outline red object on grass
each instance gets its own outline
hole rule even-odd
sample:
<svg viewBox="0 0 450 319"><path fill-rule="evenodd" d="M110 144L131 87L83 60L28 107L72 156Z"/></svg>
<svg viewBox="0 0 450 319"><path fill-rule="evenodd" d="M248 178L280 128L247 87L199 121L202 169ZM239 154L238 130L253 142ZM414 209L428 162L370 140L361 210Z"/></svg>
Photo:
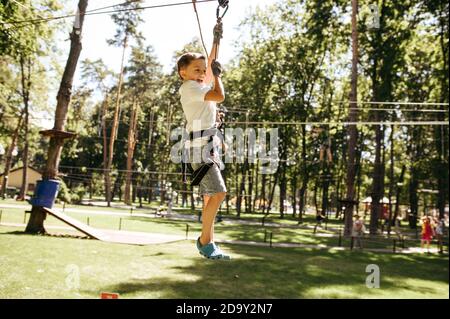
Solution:
<svg viewBox="0 0 450 319"><path fill-rule="evenodd" d="M103 292L102 294L101 292L101 299L119 299L119 294L115 293L107 293Z"/></svg>

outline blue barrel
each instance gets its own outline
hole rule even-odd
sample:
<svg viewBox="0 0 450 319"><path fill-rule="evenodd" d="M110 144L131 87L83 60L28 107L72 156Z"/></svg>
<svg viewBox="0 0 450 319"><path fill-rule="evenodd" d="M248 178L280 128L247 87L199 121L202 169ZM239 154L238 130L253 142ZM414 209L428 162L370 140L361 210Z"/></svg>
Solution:
<svg viewBox="0 0 450 319"><path fill-rule="evenodd" d="M51 209L53 205L57 195L59 188L60 182L57 180L39 180L37 182L34 195L30 202L34 206L46 207Z"/></svg>

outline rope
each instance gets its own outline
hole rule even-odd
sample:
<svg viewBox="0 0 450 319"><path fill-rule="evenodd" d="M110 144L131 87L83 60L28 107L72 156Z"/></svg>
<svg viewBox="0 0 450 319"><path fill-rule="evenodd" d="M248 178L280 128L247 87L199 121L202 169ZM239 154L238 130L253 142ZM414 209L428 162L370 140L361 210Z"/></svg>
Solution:
<svg viewBox="0 0 450 319"><path fill-rule="evenodd" d="M196 16L197 22L199 28L200 36L203 48L205 52L206 56L208 56L208 52L204 41L202 29L200 21L199 16L196 5L197 0L192 0L193 5Z"/></svg>

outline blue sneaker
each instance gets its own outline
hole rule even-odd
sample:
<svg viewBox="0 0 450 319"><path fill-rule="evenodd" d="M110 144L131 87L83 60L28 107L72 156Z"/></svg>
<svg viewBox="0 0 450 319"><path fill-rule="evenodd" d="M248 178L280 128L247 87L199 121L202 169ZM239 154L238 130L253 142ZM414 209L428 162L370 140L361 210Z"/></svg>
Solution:
<svg viewBox="0 0 450 319"><path fill-rule="evenodd" d="M225 254L225 253L213 243L209 243L205 245L202 246L200 243L200 239L199 237L196 244L200 254L206 258L211 259L219 259L230 260L231 258L230 256Z"/></svg>

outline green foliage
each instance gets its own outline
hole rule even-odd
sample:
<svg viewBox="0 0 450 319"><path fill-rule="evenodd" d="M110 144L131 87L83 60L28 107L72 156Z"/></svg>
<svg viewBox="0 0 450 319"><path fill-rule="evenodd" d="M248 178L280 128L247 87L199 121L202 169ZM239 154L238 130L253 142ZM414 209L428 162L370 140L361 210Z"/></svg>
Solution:
<svg viewBox="0 0 450 319"><path fill-rule="evenodd" d="M247 15L240 25L240 38L236 40L237 55L225 68L224 84L226 93L227 127L246 127L232 122L342 122L348 119L348 99L350 88L350 9L348 1L282 0L264 10L259 8ZM441 1L410 0L406 1L378 1L381 17L379 29L369 29L370 13L368 7L373 1L360 0L359 31L360 43L358 101L393 101L448 102L448 3ZM117 27L116 33L109 43L116 46L131 45L131 54L125 66L118 134L115 144L113 168L118 171L113 180L117 187L123 186L127 155L127 138L132 106L136 102L139 107L137 137L132 179L135 189L140 185L147 195L169 181L175 190L187 191L177 175L158 174L149 172L179 173L179 166L170 162L169 153L174 141L169 140L172 129L183 126L185 119L180 105L178 92L181 82L176 70L176 59L186 51L202 52L201 43L195 39L174 52L172 71L165 75L153 49L137 30L141 19L139 10L117 12L111 16ZM313 207L315 201L329 200L334 210L346 191L347 149L347 125L267 125L257 127L278 127L280 132L279 148L280 158L274 205L280 205L282 196L291 201L300 199L299 188L306 186L305 202ZM408 204L415 188L448 189L448 183L442 186L442 176L448 177L448 127L414 126L395 126L394 142L389 141L390 126L383 127L381 144L375 141L375 127L360 125L357 149L360 158L357 179L359 199L369 196L373 185L374 154L378 146L384 156L384 195L391 184L396 187L403 164L407 167L400 194L401 204ZM79 134L76 140L66 141L60 164L68 185L94 181L94 193L101 195L103 186L104 127L108 143L117 96L117 76L100 60L83 61L81 67L81 82L75 84L66 128ZM0 118L0 143L7 146L22 106L22 99L16 89L20 79L17 58L33 53L33 108L42 109L49 91L46 81L38 81L43 75L42 57L50 54L48 45L56 28L53 24L42 24L31 33L27 27L12 30L0 28ZM263 186L267 200L276 176L266 176L265 184L257 173L258 165L228 164L226 175L230 198L243 194L243 201L252 196L260 198ZM420 106L391 105L392 111L373 110L377 105L359 104L358 121L395 121L448 120L448 113L414 112L403 110ZM0 1L0 22L30 18L36 14L9 2ZM42 164L45 159L45 142L37 134L38 128L34 126L31 133L33 161ZM319 157L327 135L331 142L332 162L327 165ZM389 177L390 153L392 149L394 157L394 177ZM80 202L84 189L73 191L73 199ZM136 0L120 8L137 8L142 3ZM43 38L46 44L38 48L37 39ZM41 1L51 5L56 6L56 1ZM327 185L324 175L332 175ZM436 195L430 195L431 201L436 201ZM448 203L448 190L444 197Z"/></svg>
<svg viewBox="0 0 450 319"><path fill-rule="evenodd" d="M70 192L71 199L71 203L76 204L81 204L82 201L85 196L86 192L86 191L85 187L81 185L77 185L77 186L71 189Z"/></svg>
<svg viewBox="0 0 450 319"><path fill-rule="evenodd" d="M60 180L60 184L57 199L57 201L65 202L66 203L70 203L72 202L72 198L71 193L65 182L62 180Z"/></svg>
<svg viewBox="0 0 450 319"><path fill-rule="evenodd" d="M140 10L133 10L140 7L142 0L135 1L129 2L120 6L120 11L111 15L112 19L117 26L116 34L115 34L113 39L106 40L109 45L114 45L120 47L124 46L124 45L130 36L134 38L139 41L143 40L142 34L137 30L139 23L143 21L141 17L140 18L141 12Z"/></svg>

